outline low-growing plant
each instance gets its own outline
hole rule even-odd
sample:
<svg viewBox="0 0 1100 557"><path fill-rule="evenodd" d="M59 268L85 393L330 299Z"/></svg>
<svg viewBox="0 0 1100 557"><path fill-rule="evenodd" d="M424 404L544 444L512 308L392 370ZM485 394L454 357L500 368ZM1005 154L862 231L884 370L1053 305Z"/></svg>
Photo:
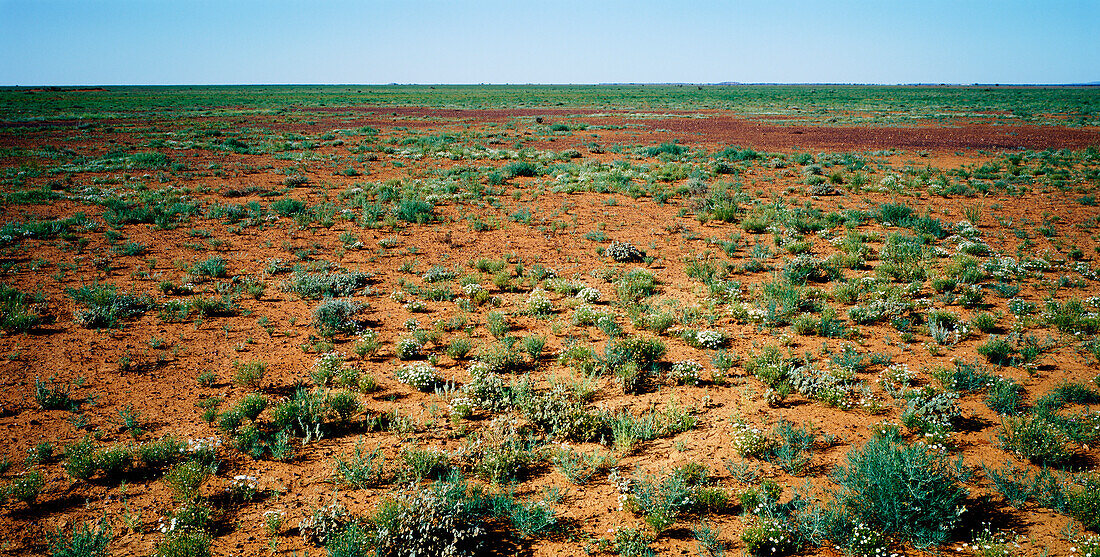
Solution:
<svg viewBox="0 0 1100 557"><path fill-rule="evenodd" d="M234 378L234 384L252 388L258 388L264 376L266 369L266 363L260 360L252 360L248 362L234 362L235 373Z"/></svg>
<svg viewBox="0 0 1100 557"><path fill-rule="evenodd" d="M1069 446L1069 439L1065 433L1049 421L1041 417L1032 416L1008 417L1003 418L1002 428L998 436L1004 449L1032 462L1040 465L1059 466L1068 462L1075 455Z"/></svg>
<svg viewBox="0 0 1100 557"><path fill-rule="evenodd" d="M354 332L358 327L355 317L363 307L358 303L350 300L340 299L326 300L315 308L313 315L314 324L322 336L331 337L339 333Z"/></svg>
<svg viewBox="0 0 1100 557"><path fill-rule="evenodd" d="M108 547L113 538L113 531L107 520L103 519L94 527L87 522L81 522L79 527L74 527L70 535L66 535L63 529L59 529L48 538L47 545L47 552L50 557L105 557L109 555Z"/></svg>
<svg viewBox="0 0 1100 557"><path fill-rule="evenodd" d="M968 493L962 484L968 477L959 460L952 464L945 455L920 444L910 445L892 437L877 437L848 453L846 463L837 471L835 479L840 486L839 500L854 518L887 534L910 540L921 545L938 544L947 538L961 522Z"/></svg>
<svg viewBox="0 0 1100 557"><path fill-rule="evenodd" d="M94 329L118 327L119 320L139 315L153 307L153 303L150 297L131 293L121 292L113 285L90 284L74 289L67 289L68 296L85 309L74 314L74 320L81 326Z"/></svg>

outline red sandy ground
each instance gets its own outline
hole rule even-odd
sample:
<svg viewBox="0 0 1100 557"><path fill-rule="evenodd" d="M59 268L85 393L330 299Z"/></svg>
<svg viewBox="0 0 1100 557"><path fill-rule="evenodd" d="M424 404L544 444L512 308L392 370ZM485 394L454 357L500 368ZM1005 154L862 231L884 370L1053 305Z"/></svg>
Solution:
<svg viewBox="0 0 1100 557"><path fill-rule="evenodd" d="M13 287L46 293L56 322L24 335L0 335L0 434L16 475L28 448L46 440L61 448L96 429L103 444L128 442L117 416L129 406L147 422L145 440L167 434L201 439L218 433L200 418L195 403L213 395L236 401L247 389L231 385L233 362L259 359L269 363L262 390L272 399L289 394L295 382L305 380L316 355L303 353L315 302L280 291L281 277L268 277L269 288L261 299L241 298L241 315L166 325L152 311L113 330L89 331L72 323L75 306L63 291L95 280L169 299L156 290L157 280L188 281L188 266L213 254L189 249L187 227L168 231L132 225L122 229L128 240L149 246L140 257L112 256L101 234L85 234L92 242L81 252L60 249L57 241L28 240L20 264L46 260L41 268L4 277ZM701 239L687 239L681 230L691 229L697 238L724 237L739 226L676 216L680 202L668 206L618 195L530 194L537 179L519 179L510 188L522 192L498 214L505 228L474 233L460 217L470 206L441 205L442 223L393 229L364 229L339 219L332 229L298 230L290 219L231 235L220 222L193 222L228 242L216 252L227 260L230 275L259 277L268 258L294 259L286 247L316 249L315 259L335 260L341 232L352 230L367 248L343 253L340 266L378 273L377 290L388 293L402 275L396 268L407 259L419 259L417 270L512 253L557 269L560 276L582 275L593 285L589 271L609 265L582 236L602 222L608 238L630 241L660 256L654 266L664 296L698 301L700 285L686 277L681 260L708 249ZM864 152L895 149L890 162L944 168L987 161L991 155L977 150L1077 148L1100 143L1100 129L991 125L979 122L900 128L776 125L713 111L652 118L564 109L516 110L451 110L367 107L291 112L298 122L275 116L229 117L234 127L272 128L310 134L368 125L388 136L397 126L439 132L515 122L506 144L521 137L534 119L636 127L586 132L525 145L556 150L576 147L587 157L615 160L623 155L587 153L585 143L647 145L676 140L691 146L747 145L761 151ZM811 478L820 490L830 468L842 461L849 447L869 438L868 424L898 417L896 408L881 417L837 410L793 396L777 409L763 402L763 385L737 367L729 386L671 387L639 396L624 396L605 378L596 404L638 410L674 397L685 407L700 406L701 427L675 437L655 440L621 459L620 468L658 473L694 460L709 464L722 485L738 488L719 463L734 456L726 429L732 414L768 426L780 419L812 423L842 441L815 454ZM0 556L42 553L46 533L106 514L116 524L112 555L148 555L161 537L156 523L175 507L163 482L135 479L124 489L97 481L70 481L58 462L44 467L49 482L35 507L12 501L0 510ZM275 509L287 512L277 554L289 555L306 549L294 528L310 509L332 500L332 458L353 450L358 434L308 444L293 463L254 460L226 448L221 471L205 488L213 498L236 473L256 476L273 495L248 505L224 504L213 552L218 555L256 555L268 553L261 513ZM433 427L419 431L420 443L450 450L463 446L445 417L432 413L446 404L394 381L392 345L410 316L427 323L454 314L454 304L429 302L429 314L411 315L386 295L363 298L386 346L378 359L350 362L377 377L382 390L363 399L371 414L396 410ZM978 203L986 208L981 228L993 250L1014 253L1017 239L998 230L993 215L1016 221L1049 212L1059 216L1063 240L1092 254L1096 241L1072 225L1097 216L1097 209L1076 204L1068 192L965 200L922 197L902 200L947 222L961 220L965 205ZM551 469L518 486L521 495L536 494L546 485L568 489L561 513L576 533L517 547L497 547L497 554L584 554L587 539L640 520L616 508L616 489L601 478L579 488ZM265 155L169 151L169 156L195 170L217 163L226 175L199 177L178 184L185 187L239 188L254 185L275 190L283 176L255 169L289 164ZM963 413L976 418L955 438L968 466L999 465L1007 457L997 446L998 418L973 394L962 400ZM379 181L453 163L426 159L397 170L381 165L393 157L382 154L366 177L345 178L323 163L308 163L311 183L290 193L313 205L359 180ZM106 150L106 141L141 144L119 120L117 131L82 140L63 127L43 123L0 137L0 148L64 145L80 152ZM1021 511L1001 510L990 516L1033 542L1022 551L1036 555L1046 545L1058 556L1069 550L1060 534L1069 519L1047 510L1028 507ZM1032 399L1065 380L1089 381L1096 371L1080 356L1061 348L1033 376L1012 367L998 371L1025 384ZM31 393L36 377L84 381L73 396L94 396L95 404L86 407L89 427L75 430L66 411L39 411ZM792 205L809 200L796 178L757 166L743 178L747 190L784 195ZM777 340L751 326L718 321L739 356ZM507 222L505 215L520 207L573 224L565 231L548 232ZM96 217L99 208L63 201L47 206L8 206L2 220L14 220L24 211L58 217L82 210ZM846 195L813 201L818 209L867 208L893 199L885 194ZM683 522L654 544L660 554L694 554L695 542ZM885 344L889 326L872 326L856 341L861 351L899 353L899 346ZM340 500L355 513L368 513L384 489L340 491ZM549 355L563 347L545 321L517 315L514 329L546 336ZM393 456L405 438L390 432L363 433L365 448L380 446ZM739 551L740 516L715 517L732 552ZM897 359L915 369L946 363L916 346ZM676 339L668 339L667 361L707 357ZM448 378L466 380L465 366L440 352L440 366ZM568 335L598 343L605 338L597 329L568 327ZM794 337L794 352L818 351L823 339ZM805 482L768 466L767 474L789 488ZM526 294L501 294L506 312L518 311ZM194 378L207 369L220 378L213 388L199 387ZM972 360L977 341L970 340L948 356ZM119 526L124 512L141 513L132 531ZM1039 303L1046 293L1027 286L1020 296ZM399 247L374 253L381 238L397 238ZM53 279L58 262L72 263L79 269ZM812 252L821 258L834 250L827 242L817 241ZM163 130L188 123L165 121L139 125ZM256 322L268 317L276 333L270 337ZM560 297L553 296L559 319L569 320ZM548 375L568 375L560 365L544 364ZM315 152L347 154L345 147L321 147ZM493 340L480 326L473 343ZM121 374L118 361L130 357L132 370ZM986 484L970 487L974 495L991 492ZM150 348L153 337L166 341L164 348ZM259 197L219 199L241 204ZM75 182L89 182L93 175L75 175ZM828 547L809 554L837 555ZM195 288L212 292L213 282ZM844 341L826 341L835 350ZM1096 449L1081 448L1092 459Z"/></svg>

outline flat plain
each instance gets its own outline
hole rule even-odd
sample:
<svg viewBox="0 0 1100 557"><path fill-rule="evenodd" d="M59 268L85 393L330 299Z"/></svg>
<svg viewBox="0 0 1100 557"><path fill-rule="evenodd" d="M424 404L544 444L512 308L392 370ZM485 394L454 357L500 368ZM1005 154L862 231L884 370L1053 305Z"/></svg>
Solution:
<svg viewBox="0 0 1100 557"><path fill-rule="evenodd" d="M985 556L1099 554L1100 438L1100 287L1100 88L675 85L527 86L364 86L0 88L0 495L0 555L116 555L579 555L584 554L917 555L942 551Z"/></svg>

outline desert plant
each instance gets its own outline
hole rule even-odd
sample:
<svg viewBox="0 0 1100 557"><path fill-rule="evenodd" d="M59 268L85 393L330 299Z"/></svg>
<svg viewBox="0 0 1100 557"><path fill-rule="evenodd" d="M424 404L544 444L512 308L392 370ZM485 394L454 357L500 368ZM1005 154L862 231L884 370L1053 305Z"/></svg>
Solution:
<svg viewBox="0 0 1100 557"><path fill-rule="evenodd" d="M9 482L2 490L6 495L23 502L29 505L33 505L45 485L45 477L39 470L32 470L22 474Z"/></svg>
<svg viewBox="0 0 1100 557"><path fill-rule="evenodd" d="M93 527L86 522L82 522L78 528L73 528L71 535L67 535L60 529L49 537L47 545L49 557L105 557L109 555L108 547L113 537L113 532L108 522L104 518L97 526Z"/></svg>
<svg viewBox="0 0 1100 557"><path fill-rule="evenodd" d="M945 455L934 451L924 445L909 445L888 435L870 440L862 447L852 449L847 456L847 462L838 471L835 479L840 486L839 499L855 518L888 534L911 540L920 545L940 544L960 523L968 491L960 484L968 478L960 460L952 464Z"/></svg>
<svg viewBox="0 0 1100 557"><path fill-rule="evenodd" d="M248 362L234 362L235 373L234 378L234 383L239 386L243 386L253 388L258 388L265 373L266 367L266 363L260 360L252 360Z"/></svg>
<svg viewBox="0 0 1100 557"><path fill-rule="evenodd" d="M153 307L153 303L150 297L120 291L113 285L92 284L66 290L68 296L85 309L74 314L74 320L83 327L96 329L103 328L115 328L120 320L138 315Z"/></svg>
<svg viewBox="0 0 1100 557"><path fill-rule="evenodd" d="M46 317L37 308L45 304L46 298L41 293L33 295L25 294L17 289L4 284L0 284L0 329L12 333L24 332L46 321Z"/></svg>
<svg viewBox="0 0 1100 557"><path fill-rule="evenodd" d="M197 262L191 267L190 272L193 276L208 278L220 278L225 277L227 273L226 268L226 260L219 256L214 256Z"/></svg>
<svg viewBox="0 0 1100 557"><path fill-rule="evenodd" d="M354 332L358 327L355 317L363 307L355 301L342 299L334 299L325 301L315 308L313 315L315 325L322 336L331 337L342 332Z"/></svg>
<svg viewBox="0 0 1100 557"><path fill-rule="evenodd" d="M1023 405L1024 388L1012 379L998 377L992 377L989 382L989 387L985 399L986 406L1002 415L1015 415L1019 413Z"/></svg>
<svg viewBox="0 0 1100 557"><path fill-rule="evenodd" d="M1003 418L1002 428L998 436L1004 449L1037 464L1058 466L1067 462L1075 455L1069 446L1069 438L1062 430L1048 420L1041 417L1031 416L1010 417Z"/></svg>
<svg viewBox="0 0 1100 557"><path fill-rule="evenodd" d="M402 366L395 371L395 377L401 382L409 385L419 390L429 392L438 384L442 382L442 377L438 369L431 365L426 363L418 363Z"/></svg>

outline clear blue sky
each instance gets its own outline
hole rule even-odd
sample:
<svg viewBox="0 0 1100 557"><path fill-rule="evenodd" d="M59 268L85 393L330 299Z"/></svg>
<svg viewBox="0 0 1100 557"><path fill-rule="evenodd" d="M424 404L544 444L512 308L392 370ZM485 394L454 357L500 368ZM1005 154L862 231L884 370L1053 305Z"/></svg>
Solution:
<svg viewBox="0 0 1100 557"><path fill-rule="evenodd" d="M1056 83L1100 81L1100 0L1024 1L910 0L768 1L547 1L379 0L373 1L199 0L0 0L0 85L292 83L466 83L740 82L1003 83Z"/></svg>

